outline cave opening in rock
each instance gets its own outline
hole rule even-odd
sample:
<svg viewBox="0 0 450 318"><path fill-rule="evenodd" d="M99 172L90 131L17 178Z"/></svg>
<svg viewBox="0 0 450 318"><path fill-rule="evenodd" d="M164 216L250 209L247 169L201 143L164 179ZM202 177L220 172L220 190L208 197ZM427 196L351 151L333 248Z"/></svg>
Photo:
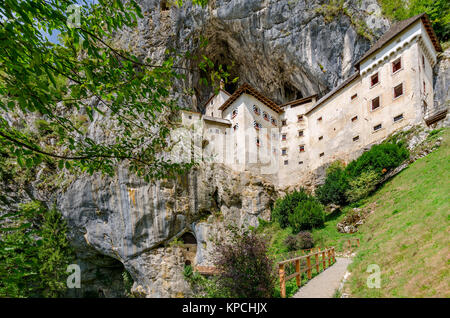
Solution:
<svg viewBox="0 0 450 318"><path fill-rule="evenodd" d="M292 85L289 83L284 83L283 88L283 90L284 102L287 102L303 98L303 94L297 89Z"/></svg>
<svg viewBox="0 0 450 318"><path fill-rule="evenodd" d="M168 11L170 8L167 0L161 0L160 5L160 7L161 11Z"/></svg>
<svg viewBox="0 0 450 318"><path fill-rule="evenodd" d="M195 237L192 233L188 232L186 232L181 236L181 240L182 240L184 244L197 244L197 241Z"/></svg>
<svg viewBox="0 0 450 318"><path fill-rule="evenodd" d="M218 82L210 84L211 72L217 72L221 75L223 71L229 74L229 75L224 85L223 89L232 95L237 89L240 83L232 81L239 76L240 63L236 60L228 42L222 38L219 34L207 35L208 44L205 48L195 52L195 55L201 56L204 55L208 57L214 65L212 68L205 71L201 70L198 74L196 81L197 83L194 88L200 101L200 108L203 104L212 95L219 84ZM203 78L208 80L208 84L205 85ZM203 111L205 109L199 109L199 111Z"/></svg>

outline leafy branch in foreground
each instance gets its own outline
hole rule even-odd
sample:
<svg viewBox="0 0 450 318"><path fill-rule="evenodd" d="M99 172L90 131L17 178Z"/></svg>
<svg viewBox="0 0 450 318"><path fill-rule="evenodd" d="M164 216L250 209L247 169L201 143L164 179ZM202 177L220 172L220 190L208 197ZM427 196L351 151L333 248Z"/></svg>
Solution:
<svg viewBox="0 0 450 318"><path fill-rule="evenodd" d="M172 162L161 154L171 147L169 139L174 116L179 109L173 88L176 82L182 80L186 72L196 71L186 67L188 59L197 59L188 55L167 50L165 60L159 63L137 56L115 45L114 37L120 29L136 27L138 18L144 18L136 1L100 0L95 5L85 0L79 10L79 22L74 18L77 11L72 7L78 3L74 0L0 0L0 104L2 115L0 122L0 142L17 160L21 166L37 164L45 160L58 160L59 167L74 168L91 173L101 171L112 175L118 163L125 161L129 163L130 169L147 180L173 175L192 166L192 162L182 163ZM35 118L46 121L56 133L48 143L33 136L29 128ZM229 73L221 67L215 71L211 61L203 55L198 67L202 72L211 71L211 82L228 77ZM59 40L56 44L49 41L46 36L58 32ZM193 5L206 5L206 0L193 0ZM81 126L76 121L81 117L86 118Z"/></svg>

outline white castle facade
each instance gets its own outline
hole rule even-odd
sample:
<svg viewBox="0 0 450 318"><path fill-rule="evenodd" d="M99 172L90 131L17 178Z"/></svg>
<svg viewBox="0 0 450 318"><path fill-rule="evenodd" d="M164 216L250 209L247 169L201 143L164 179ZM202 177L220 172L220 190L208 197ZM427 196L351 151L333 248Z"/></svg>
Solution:
<svg viewBox="0 0 450 318"><path fill-rule="evenodd" d="M200 122L203 159L225 164L238 172L246 170L268 176L280 187L298 184L307 173L336 159L348 162L364 149L384 139L391 134L408 126L424 122L430 125L446 116L447 109L437 109L433 104L433 67L437 60L437 53L442 50L426 15L424 14L394 24L356 64L356 72L335 89L320 98L315 95L278 105L247 84L242 85L231 95L222 89L205 103L205 114L187 111L182 112L182 124L188 127Z"/></svg>

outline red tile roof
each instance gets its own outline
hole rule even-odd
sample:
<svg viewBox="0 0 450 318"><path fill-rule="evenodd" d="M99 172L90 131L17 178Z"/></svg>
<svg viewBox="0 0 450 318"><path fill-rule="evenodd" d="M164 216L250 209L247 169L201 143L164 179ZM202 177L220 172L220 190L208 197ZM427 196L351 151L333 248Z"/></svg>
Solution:
<svg viewBox="0 0 450 318"><path fill-rule="evenodd" d="M238 97L245 93L253 96L270 108L276 112L278 113L282 113L283 111L275 102L264 96L251 86L247 83L245 83L237 89L223 105L219 107L219 110L224 110L230 106Z"/></svg>

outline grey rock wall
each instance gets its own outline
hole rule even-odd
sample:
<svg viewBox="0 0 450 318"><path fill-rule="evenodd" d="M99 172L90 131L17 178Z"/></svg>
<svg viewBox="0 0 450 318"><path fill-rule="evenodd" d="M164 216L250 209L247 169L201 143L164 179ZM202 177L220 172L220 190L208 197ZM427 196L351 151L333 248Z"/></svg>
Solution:
<svg viewBox="0 0 450 318"><path fill-rule="evenodd" d="M370 40L357 33L361 22L368 25L370 30L367 35L373 34L373 40L389 28L389 22L378 14L380 10L376 0L345 1L345 9L334 13L330 10L324 10L322 5L330 1L308 0L211 0L207 8L193 7L188 0L181 9L174 7L168 11L160 11L160 1L152 0L140 0L146 18L140 20L137 30L126 30L117 37L118 43L136 52L141 56L157 61L162 59L167 48L175 48L179 51L188 51L199 54L196 38L201 34L209 41L204 53L217 64L229 65L236 63L231 73L239 78L239 83L248 82L266 95L281 103L297 98L327 91L353 72L354 63L370 48ZM199 84L199 74L191 72L180 86L194 89L196 93L194 98L180 96L185 104L189 104L191 108L201 110L202 104L209 96L212 90ZM187 67L196 66L188 63ZM234 87L227 87L232 92Z"/></svg>
<svg viewBox="0 0 450 318"><path fill-rule="evenodd" d="M181 252L168 246L171 240L189 231L197 237L197 265L208 265L212 263L211 255L213 248L212 239L225 235L225 228L228 224L240 227L258 226L258 218L269 219L271 206L276 198L274 186L268 180L245 173L238 174L222 166L202 166L177 180L162 180L152 184L146 183L129 174L125 167L119 168L116 178L111 178L97 175L80 177L58 198L58 206L68 223L70 240L74 244L78 257L83 264L95 264L102 268L112 267L116 272L117 266L112 266L119 261L130 274L135 282L134 291L142 296L155 297L176 297L189 294L190 290L182 275L184 260ZM106 289L105 293L114 293Z"/></svg>

